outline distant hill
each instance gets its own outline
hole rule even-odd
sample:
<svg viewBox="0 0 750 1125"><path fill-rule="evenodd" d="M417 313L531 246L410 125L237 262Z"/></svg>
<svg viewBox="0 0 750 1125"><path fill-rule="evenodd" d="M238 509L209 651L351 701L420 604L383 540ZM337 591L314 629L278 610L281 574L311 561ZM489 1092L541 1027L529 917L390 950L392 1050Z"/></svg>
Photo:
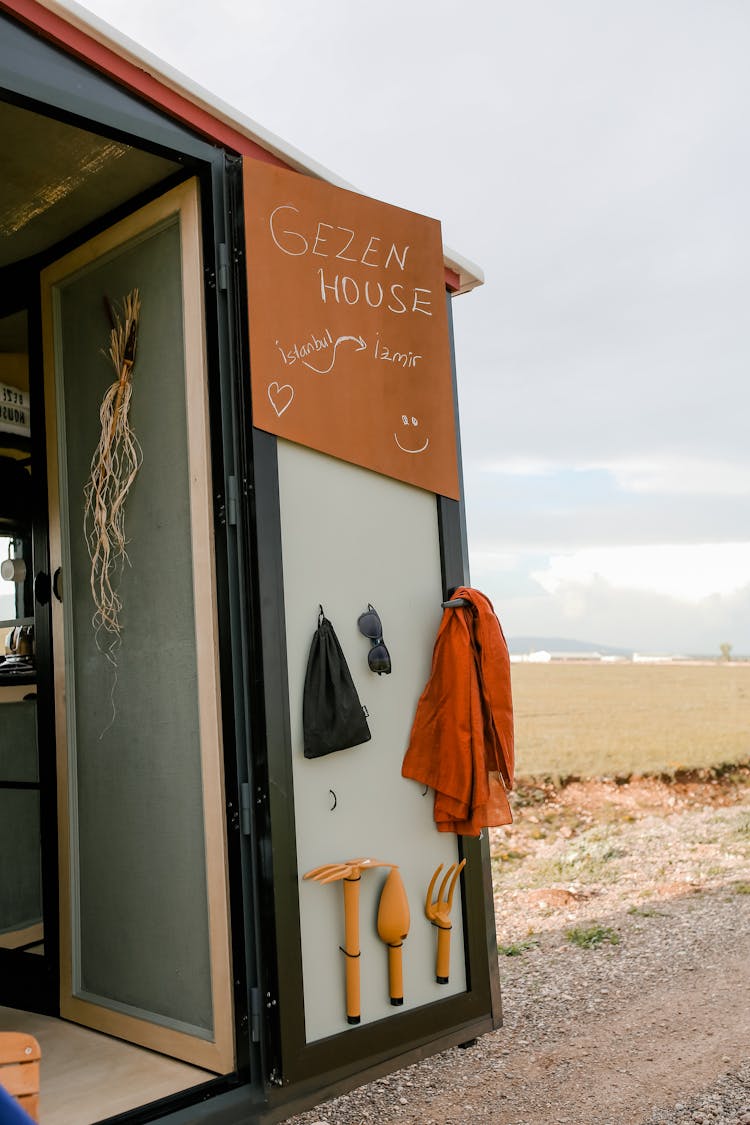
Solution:
<svg viewBox="0 0 750 1125"><path fill-rule="evenodd" d="M568 638L520 636L506 639L510 653L514 655L522 655L532 652L540 651L574 653L598 653L603 655L622 656L632 656L632 650L577 640Z"/></svg>

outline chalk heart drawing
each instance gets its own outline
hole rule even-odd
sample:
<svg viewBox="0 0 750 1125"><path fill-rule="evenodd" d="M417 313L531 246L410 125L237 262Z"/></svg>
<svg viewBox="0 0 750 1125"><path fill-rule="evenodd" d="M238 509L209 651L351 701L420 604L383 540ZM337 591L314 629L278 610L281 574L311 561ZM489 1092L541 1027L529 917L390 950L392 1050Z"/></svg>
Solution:
<svg viewBox="0 0 750 1125"><path fill-rule="evenodd" d="M292 403L294 396L294 388L288 384L280 385L277 381L273 381L268 386L267 391L270 402L278 417L282 416Z"/></svg>

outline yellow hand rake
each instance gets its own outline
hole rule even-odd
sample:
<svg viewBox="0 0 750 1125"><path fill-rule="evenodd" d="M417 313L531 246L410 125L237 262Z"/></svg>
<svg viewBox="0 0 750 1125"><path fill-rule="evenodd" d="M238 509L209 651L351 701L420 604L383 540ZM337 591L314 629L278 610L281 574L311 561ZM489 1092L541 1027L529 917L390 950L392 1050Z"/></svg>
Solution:
<svg viewBox="0 0 750 1125"><path fill-rule="evenodd" d="M432 900L433 892L438 878L443 868L443 864L439 865L432 877L427 892L425 906L425 915L438 930L436 964L436 982L443 984L448 983L450 967L450 933L452 926L450 919L454 893L460 874L466 863L466 858L459 863L451 864L444 875L434 902Z"/></svg>
<svg viewBox="0 0 750 1125"><path fill-rule="evenodd" d="M346 1003L347 1023L358 1024L361 1018L360 1007L359 884L363 870L377 867L392 867L389 863L368 858L359 858L340 863L327 864L311 870L304 875L304 879L311 879L323 884L343 880L345 935L345 941L342 949L346 958Z"/></svg>

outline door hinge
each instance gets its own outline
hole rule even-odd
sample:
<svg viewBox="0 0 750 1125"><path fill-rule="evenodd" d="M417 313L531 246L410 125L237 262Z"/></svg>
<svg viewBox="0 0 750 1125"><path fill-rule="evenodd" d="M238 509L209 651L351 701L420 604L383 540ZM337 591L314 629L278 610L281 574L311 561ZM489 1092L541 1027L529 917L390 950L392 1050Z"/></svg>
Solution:
<svg viewBox="0 0 750 1125"><path fill-rule="evenodd" d="M228 476L227 481L226 512L226 521L229 526L237 526L238 485L236 476Z"/></svg>
<svg viewBox="0 0 750 1125"><path fill-rule="evenodd" d="M250 784L247 782L242 782L240 786L240 829L242 834L248 836L251 834L251 827L252 823L251 812L251 799Z"/></svg>
<svg viewBox="0 0 750 1125"><path fill-rule="evenodd" d="M261 1042L262 1019L261 993L259 987L251 987L249 991L250 1031L250 1040L253 1042Z"/></svg>
<svg viewBox="0 0 750 1125"><path fill-rule="evenodd" d="M219 243L216 248L217 256L217 286L220 291L226 291L228 287L229 259L227 243Z"/></svg>

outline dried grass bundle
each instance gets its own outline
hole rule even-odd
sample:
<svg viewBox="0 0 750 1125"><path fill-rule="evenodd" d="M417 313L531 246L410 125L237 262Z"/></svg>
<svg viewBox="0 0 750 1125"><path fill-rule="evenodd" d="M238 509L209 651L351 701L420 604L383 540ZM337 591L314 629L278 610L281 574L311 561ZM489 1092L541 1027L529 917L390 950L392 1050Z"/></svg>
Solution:
<svg viewBox="0 0 750 1125"><path fill-rule="evenodd" d="M112 663L121 632L120 613L123 605L115 587L117 571L127 560L124 504L142 461L142 450L131 428L129 416L140 310L139 291L135 289L121 302L121 315L108 305L112 324L108 353L117 377L107 389L100 408L101 436L91 462L89 479L85 487L84 532L91 561L90 585L95 607L92 622L97 638L102 630L112 636L107 654Z"/></svg>

